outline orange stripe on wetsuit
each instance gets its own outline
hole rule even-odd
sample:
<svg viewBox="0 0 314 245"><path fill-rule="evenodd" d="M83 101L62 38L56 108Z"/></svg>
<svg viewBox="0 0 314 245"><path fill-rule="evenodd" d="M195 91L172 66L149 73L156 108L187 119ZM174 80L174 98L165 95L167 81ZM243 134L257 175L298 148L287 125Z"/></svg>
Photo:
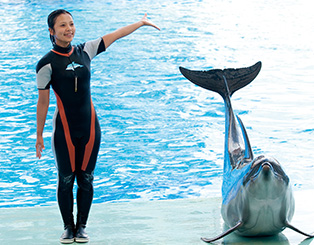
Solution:
<svg viewBox="0 0 314 245"><path fill-rule="evenodd" d="M59 55L63 56L68 57L73 53L74 49L74 47L72 47L71 51L68 53L62 53L57 51L53 49L51 51Z"/></svg>
<svg viewBox="0 0 314 245"><path fill-rule="evenodd" d="M88 142L85 147L85 149L83 161L82 165L81 170L85 171L89 162L90 156L91 156L95 141L95 116L96 118L94 107L92 101L91 102L91 120L90 133L90 137Z"/></svg>
<svg viewBox="0 0 314 245"><path fill-rule="evenodd" d="M76 171L75 170L75 147L72 142L69 127L64 108L63 104L60 98L56 92L55 93L56 97L60 116L64 131L66 142L68 149L71 166L72 172ZM91 102L91 120L90 133L90 137L88 142L85 147L85 149L83 161L82 165L81 170L85 171L89 162L92 151L94 146L95 138L95 119L96 117L94 107L92 101Z"/></svg>
<svg viewBox="0 0 314 245"><path fill-rule="evenodd" d="M56 92L55 93L60 116L64 131L66 142L68 149L71 166L72 172L76 171L75 170L75 148L71 139L71 137L68 123L65 112L63 104L60 98Z"/></svg>

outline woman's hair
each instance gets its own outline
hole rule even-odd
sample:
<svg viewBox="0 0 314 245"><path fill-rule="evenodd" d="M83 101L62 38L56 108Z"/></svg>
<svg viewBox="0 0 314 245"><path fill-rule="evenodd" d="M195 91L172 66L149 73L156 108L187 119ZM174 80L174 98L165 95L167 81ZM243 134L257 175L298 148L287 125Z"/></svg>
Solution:
<svg viewBox="0 0 314 245"><path fill-rule="evenodd" d="M53 31L54 29L55 22L58 16L62 14L68 14L72 17L71 13L63 9L57 9L50 13L47 19L48 25L48 27L52 29ZM53 45L54 43L55 45L55 40L54 36L50 34L50 39Z"/></svg>

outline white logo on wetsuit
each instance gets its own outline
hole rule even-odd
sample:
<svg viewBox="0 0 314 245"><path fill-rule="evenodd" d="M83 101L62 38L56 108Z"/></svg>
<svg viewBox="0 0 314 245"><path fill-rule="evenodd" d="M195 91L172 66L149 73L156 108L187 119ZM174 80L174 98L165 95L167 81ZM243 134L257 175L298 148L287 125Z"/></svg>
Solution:
<svg viewBox="0 0 314 245"><path fill-rule="evenodd" d="M67 67L66 70L70 70L74 71L76 68L83 67L83 65L78 64L74 62L70 63Z"/></svg>

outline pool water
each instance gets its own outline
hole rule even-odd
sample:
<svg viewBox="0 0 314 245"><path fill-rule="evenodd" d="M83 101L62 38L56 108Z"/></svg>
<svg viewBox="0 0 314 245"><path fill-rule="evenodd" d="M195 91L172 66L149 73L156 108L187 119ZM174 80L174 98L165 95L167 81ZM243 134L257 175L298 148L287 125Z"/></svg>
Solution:
<svg viewBox="0 0 314 245"><path fill-rule="evenodd" d="M48 14L56 8L65 8L73 14L77 30L74 45L92 39L138 20L147 12L150 19L161 27L160 32L152 28L144 27L131 35L118 41L92 61L92 96L102 129L102 142L95 174L95 203L114 202L137 200L162 200L219 196L222 176L224 129L224 109L222 100L218 95L191 84L180 73L178 67L203 70L214 68L233 68L251 65L260 60L263 64L262 70L254 82L233 95L233 107L246 126L255 155L262 154L274 156L284 167L289 176L295 190L313 189L314 105L314 65L313 61L314 19L309 0L299 1L264 1L200 0L166 1L158 0L134 1L120 0L116 1L92 0L68 1L0 0L0 12L2 19L0 26L0 186L0 207L47 206L56 204L56 180L57 174L51 149L52 118L56 106L53 93L44 132L46 148L42 160L35 159L37 91L35 77L35 68L39 59L51 49L46 21Z"/></svg>

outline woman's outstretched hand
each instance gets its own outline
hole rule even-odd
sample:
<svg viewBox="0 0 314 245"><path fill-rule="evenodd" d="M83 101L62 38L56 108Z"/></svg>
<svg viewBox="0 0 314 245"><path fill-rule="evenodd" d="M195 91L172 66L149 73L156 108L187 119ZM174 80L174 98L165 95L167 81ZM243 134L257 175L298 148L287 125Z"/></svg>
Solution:
<svg viewBox="0 0 314 245"><path fill-rule="evenodd" d="M148 20L147 16L147 12L141 20L141 23L142 21L143 25L151 26L157 29L158 30L160 30L160 28L152 22L149 20Z"/></svg>

